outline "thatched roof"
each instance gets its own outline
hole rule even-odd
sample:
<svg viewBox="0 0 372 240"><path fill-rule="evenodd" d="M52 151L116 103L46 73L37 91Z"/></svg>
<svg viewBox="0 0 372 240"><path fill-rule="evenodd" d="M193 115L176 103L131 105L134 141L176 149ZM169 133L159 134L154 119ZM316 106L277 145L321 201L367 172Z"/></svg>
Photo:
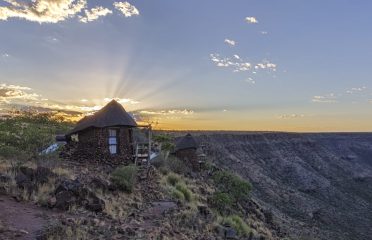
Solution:
<svg viewBox="0 0 372 240"><path fill-rule="evenodd" d="M199 145L198 144L197 142L191 134L188 134L176 140L175 152L180 150L191 149L197 149Z"/></svg>
<svg viewBox="0 0 372 240"><path fill-rule="evenodd" d="M67 134L70 135L81 131L91 127L103 128L104 127L118 126L137 127L137 123L134 120L125 110L121 104L114 100L113 100L107 104L107 105L91 116L87 116L80 120L72 131Z"/></svg>

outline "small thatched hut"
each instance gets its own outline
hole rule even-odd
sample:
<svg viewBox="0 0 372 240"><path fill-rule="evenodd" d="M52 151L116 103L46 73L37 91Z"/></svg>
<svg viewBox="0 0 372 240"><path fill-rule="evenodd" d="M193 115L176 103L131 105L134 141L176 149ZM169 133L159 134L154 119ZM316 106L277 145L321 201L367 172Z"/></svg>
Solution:
<svg viewBox="0 0 372 240"><path fill-rule="evenodd" d="M95 114L86 117L79 121L73 130L66 134L66 138L68 143L66 146L67 154L65 154L70 160L82 162L106 163L115 165L128 163L132 161L134 152L133 139L133 128L137 127L137 123L135 121L125 110L122 105L113 100Z"/></svg>
<svg viewBox="0 0 372 240"><path fill-rule="evenodd" d="M174 152L175 156L182 160L184 160L191 164L191 166L196 170L199 166L198 158L197 153L198 146L199 146L197 142L192 135L188 133L188 134L184 136L177 139L176 138L175 150Z"/></svg>

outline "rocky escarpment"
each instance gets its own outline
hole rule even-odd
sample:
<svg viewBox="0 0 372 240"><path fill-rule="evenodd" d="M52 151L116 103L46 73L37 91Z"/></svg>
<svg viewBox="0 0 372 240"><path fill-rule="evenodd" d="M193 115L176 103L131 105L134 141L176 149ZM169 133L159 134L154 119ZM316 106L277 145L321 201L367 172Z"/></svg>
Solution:
<svg viewBox="0 0 372 240"><path fill-rule="evenodd" d="M254 187L253 197L273 213L275 220L295 239L371 239L372 229L372 134L301 134L279 133L202 133L197 136L199 141L205 144L209 157L219 165L232 170L251 181Z"/></svg>

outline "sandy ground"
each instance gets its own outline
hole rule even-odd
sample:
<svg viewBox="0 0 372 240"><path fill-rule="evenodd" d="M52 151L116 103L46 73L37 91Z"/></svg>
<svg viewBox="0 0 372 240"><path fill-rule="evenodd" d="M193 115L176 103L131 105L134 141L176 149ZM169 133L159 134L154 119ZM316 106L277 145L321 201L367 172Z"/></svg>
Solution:
<svg viewBox="0 0 372 240"><path fill-rule="evenodd" d="M12 198L8 196L0 195L0 240L15 239L24 240L35 239L38 231L42 229L48 222L49 218L58 214L41 208L31 203L23 202L17 202Z"/></svg>

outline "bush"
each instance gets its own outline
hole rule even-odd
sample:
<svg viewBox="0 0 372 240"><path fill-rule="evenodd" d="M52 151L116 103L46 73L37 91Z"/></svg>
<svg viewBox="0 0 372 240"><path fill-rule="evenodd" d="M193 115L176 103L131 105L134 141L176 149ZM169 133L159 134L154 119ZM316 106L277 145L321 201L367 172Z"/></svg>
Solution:
<svg viewBox="0 0 372 240"><path fill-rule="evenodd" d="M178 175L171 173L167 176L166 180L168 184L169 183L170 185L174 186L180 181L180 177Z"/></svg>
<svg viewBox="0 0 372 240"><path fill-rule="evenodd" d="M213 194L210 200L212 208L216 209L219 213L223 214L226 213L230 210L233 203L233 201L229 195L230 194L219 192L217 192Z"/></svg>
<svg viewBox="0 0 372 240"><path fill-rule="evenodd" d="M192 193L187 187L184 183L177 183L175 187L175 188L179 191L184 195L184 199L188 202L192 201Z"/></svg>
<svg viewBox="0 0 372 240"><path fill-rule="evenodd" d="M249 194L252 188L251 184L240 177L230 172L226 171L218 171L213 175L213 179L217 186L220 192L228 193L233 201L237 202L246 200L249 196Z"/></svg>
<svg viewBox="0 0 372 240"><path fill-rule="evenodd" d="M111 181L120 189L127 192L131 193L133 190L137 177L137 167L133 165L129 165L129 166L120 167L114 170L111 176Z"/></svg>
<svg viewBox="0 0 372 240"><path fill-rule="evenodd" d="M244 221L242 218L236 215L234 215L223 219L223 223L224 225L228 225L235 229L240 236L247 236L249 235L251 231L249 227Z"/></svg>
<svg viewBox="0 0 372 240"><path fill-rule="evenodd" d="M181 200L179 201L184 201L185 199L185 198L184 194L180 191L174 188L172 188L171 192L171 196L175 198L176 199Z"/></svg>

